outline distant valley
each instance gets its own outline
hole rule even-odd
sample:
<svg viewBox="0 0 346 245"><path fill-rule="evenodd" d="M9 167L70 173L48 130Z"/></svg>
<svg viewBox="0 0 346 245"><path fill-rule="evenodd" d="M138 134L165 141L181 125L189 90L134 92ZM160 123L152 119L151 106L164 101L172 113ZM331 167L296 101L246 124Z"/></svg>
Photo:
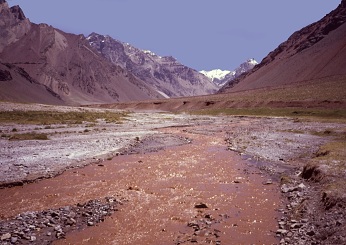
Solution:
<svg viewBox="0 0 346 245"><path fill-rule="evenodd" d="M35 24L30 21L19 6L10 7L5 0L0 0L0 221L0 244L215 244L332 244L345 245L346 239L346 0L342 0L338 7L318 21L298 30L260 61L249 59L236 68L198 71L182 64L172 56L161 56L148 50L142 50L106 35L93 33L88 36L66 33L47 24Z"/></svg>
<svg viewBox="0 0 346 245"><path fill-rule="evenodd" d="M39 24L31 23L19 6L10 7L6 1L0 1L0 99L2 101L25 102L64 105L78 105L138 101L145 100L206 95L216 93L223 83L234 78L243 70L231 72L221 80L216 80L180 63L174 58L170 56L162 57L146 50L141 50L108 36L92 33L88 37L67 33L46 24Z"/></svg>

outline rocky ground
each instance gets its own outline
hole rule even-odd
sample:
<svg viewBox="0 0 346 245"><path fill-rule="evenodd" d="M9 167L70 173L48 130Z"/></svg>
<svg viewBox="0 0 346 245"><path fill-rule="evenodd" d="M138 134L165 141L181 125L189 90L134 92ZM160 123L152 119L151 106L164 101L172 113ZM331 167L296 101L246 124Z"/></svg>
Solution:
<svg viewBox="0 0 346 245"><path fill-rule="evenodd" d="M51 242L57 239L61 239L65 237L66 233L70 232L74 230L83 229L89 226L93 226L100 222L104 221L105 217L109 216L114 213L119 202L114 197L108 197L103 200L91 200L86 203L63 207L58 209L50 209L40 212L26 212L18 215L13 219L6 222L1 222L1 244L51 244Z"/></svg>
<svg viewBox="0 0 346 245"><path fill-rule="evenodd" d="M110 244L109 237L115 236L113 241L126 243L122 239L143 244L159 244L160 239L175 244L209 243L213 244L256 243L255 237L265 244L344 244L346 238L345 229L345 195L343 191L337 192L325 188L329 182L342 183L345 178L343 170L337 174L316 163L322 146L337 139L345 133L345 123L322 123L298 119L235 117L212 117L146 112L148 113L129 113L123 123L107 123L101 119L94 123L86 122L76 125L64 124L45 126L41 125L1 124L0 129L4 134L11 134L14 127L20 132L43 132L49 135L49 140L10 141L5 136L0 139L1 150L0 159L0 178L3 188L0 192L2 203L0 207L0 244L49 244L57 239L66 238L66 244ZM106 109L55 107L39 105L0 104L0 110L7 110L102 110ZM281 202L273 195L281 192ZM114 227L122 234L112 234ZM94 236L86 238L92 229ZM341 159L339 165L345 165L345 160ZM36 179L47 179L31 184ZM277 204L269 206L268 201ZM232 167L227 159L232 159ZM137 217L133 221L128 217ZM24 186L8 188L15 185Z"/></svg>
<svg viewBox="0 0 346 245"><path fill-rule="evenodd" d="M127 152L127 149L137 144L145 137L147 151L156 144L161 145L164 136L165 145L170 146L182 144L186 143L185 139L177 138L173 136L169 136L159 135L156 129L159 128L184 124L189 125L192 117L186 116L172 115L161 113L154 114L140 113L130 114L126 118L126 123L110 123L103 120L99 120L95 123L87 122L83 122L79 124L35 125L15 123L4 123L0 125L0 133L4 136L0 138L0 148L2 149L0 155L0 186L4 186L21 185L26 182L31 182L37 179L43 178L52 177L70 168L80 167L107 159L109 159L121 153ZM80 112L87 111L105 111L118 112L115 110L95 110L91 108L55 107L44 105L32 105L26 104L22 105L6 103L0 103L0 111L16 110L33 111L53 111L67 112L76 111ZM16 133L22 134L31 132L47 134L50 140L38 140L26 141L8 140L8 137Z"/></svg>
<svg viewBox="0 0 346 245"><path fill-rule="evenodd" d="M346 238L346 195L344 190L346 177L345 160L345 124L335 123L320 123L309 120L261 118L262 119L252 119L230 132L227 141L231 150L240 152L246 156L252 156L249 160L275 178L280 180L282 196L287 200L286 206L279 210L285 215L279 221L279 228L276 235L281 238L280 244L346 244ZM321 146L331 142L338 142L342 148L325 150ZM322 157L332 154L338 152L334 157L328 158Z"/></svg>

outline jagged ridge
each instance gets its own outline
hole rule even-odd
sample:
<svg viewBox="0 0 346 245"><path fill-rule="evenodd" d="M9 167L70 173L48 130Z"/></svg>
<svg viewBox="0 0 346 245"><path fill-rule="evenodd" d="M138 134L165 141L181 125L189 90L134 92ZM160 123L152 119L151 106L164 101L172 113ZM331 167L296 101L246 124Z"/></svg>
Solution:
<svg viewBox="0 0 346 245"><path fill-rule="evenodd" d="M64 104L77 105L95 103L109 103L121 101L142 100L156 98L162 98L162 96L136 77L130 72L110 62L101 55L90 46L88 40L82 35L69 34L45 24L35 24L30 22L25 16L19 6L9 7L6 1L1 1L0 6L0 52L1 62L9 64L13 64L27 73L34 80L48 88L47 94L33 98L29 102L42 102L40 97L45 98L44 102L49 104L48 95L53 95L52 92L60 97ZM23 79L8 82L1 82L0 97L12 100L18 99L17 91L13 89L12 85L16 82L19 88L23 82ZM37 94L27 86L28 93ZM54 95L50 103L57 103ZM6 71L13 75L14 70L9 69ZM31 89L36 89L35 85Z"/></svg>
<svg viewBox="0 0 346 245"><path fill-rule="evenodd" d="M185 66L180 63L174 58L170 56L162 57L157 55L150 51L137 49L129 44L118 41L109 36L92 33L87 38L92 46L100 53L109 60L134 74L156 90L167 97L193 96L209 94L217 91L217 86L204 76L197 71L191 68Z"/></svg>

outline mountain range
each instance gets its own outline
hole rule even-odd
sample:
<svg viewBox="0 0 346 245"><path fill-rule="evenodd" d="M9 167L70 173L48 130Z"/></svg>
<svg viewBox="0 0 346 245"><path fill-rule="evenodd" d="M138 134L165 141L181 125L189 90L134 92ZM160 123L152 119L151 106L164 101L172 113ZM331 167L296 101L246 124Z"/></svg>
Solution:
<svg viewBox="0 0 346 245"><path fill-rule="evenodd" d="M235 79L227 81L217 94L185 98L178 98L164 101L160 100L137 103L125 103L109 105L110 108L129 109L138 109L149 108L158 110L179 111L197 111L203 109L210 111L225 111L229 108L237 113L238 109L258 108L263 109L274 108L289 108L300 114L300 107L304 110L308 108L335 110L343 116L346 106L346 0L342 0L338 7L320 20L305 27L295 32L284 42L271 52L258 64ZM209 72L201 71L215 81L224 79L229 71L216 70Z"/></svg>
<svg viewBox="0 0 346 245"><path fill-rule="evenodd" d="M0 0L0 100L7 101L32 102L50 104L80 105L85 104L122 102L185 96L205 95L218 91L218 86L205 76L197 71L181 64L171 56L161 57L149 51L140 50L128 44L123 43L110 37L93 33L87 37L64 32L49 25L31 23L19 6L10 7L5 0Z"/></svg>
<svg viewBox="0 0 346 245"><path fill-rule="evenodd" d="M165 105L165 109L169 109L168 100L162 103L161 99L180 97L207 95L209 96L190 99L175 99L171 101L172 107L182 109L194 109L192 101L196 101L196 106L219 107L265 106L272 105L336 106L341 107L345 105L346 77L346 0L342 0L339 6L320 20L294 33L284 42L266 56L259 64L252 58L233 71L216 70L199 72L180 63L171 56L159 56L148 50L141 50L108 36L92 33L88 37L67 33L46 24L34 24L29 21L19 6L9 7L5 0L0 0L0 101L32 102L50 104L75 105L111 103L149 100L161 101L154 106ZM217 91L217 95L209 95Z"/></svg>
<svg viewBox="0 0 346 245"><path fill-rule="evenodd" d="M242 74L249 71L255 67L258 63L255 59L248 59L247 61L243 63L233 71L216 69L215 70L207 71L203 70L199 72L203 74L213 81L217 86L221 88L222 87L228 82L233 80L240 76Z"/></svg>
<svg viewBox="0 0 346 245"><path fill-rule="evenodd" d="M69 34L45 24L34 24L29 21L19 6L9 7L6 1L2 0L0 4L0 57L1 73L11 74L0 83L0 99L4 100L24 102L33 102L53 104L64 104L73 105L149 99L154 98L162 98L162 96L131 73L108 61L91 48L87 39L82 35Z"/></svg>
<svg viewBox="0 0 346 245"><path fill-rule="evenodd" d="M171 56L162 57L147 50L141 50L130 45L130 44L119 41L108 36L92 33L87 38L89 41L91 46L94 48L108 60L117 65L130 72L152 87L166 98L174 97L202 95L214 93L218 90L218 87L211 81L209 79L193 69L183 65Z"/></svg>

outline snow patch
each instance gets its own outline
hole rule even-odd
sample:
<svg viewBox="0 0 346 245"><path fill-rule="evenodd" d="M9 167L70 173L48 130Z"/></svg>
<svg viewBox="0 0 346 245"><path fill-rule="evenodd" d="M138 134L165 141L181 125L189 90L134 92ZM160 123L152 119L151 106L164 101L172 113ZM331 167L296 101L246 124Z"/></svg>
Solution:
<svg viewBox="0 0 346 245"><path fill-rule="evenodd" d="M259 63L254 59L249 59L248 58L247 63L254 65L257 65Z"/></svg>
<svg viewBox="0 0 346 245"><path fill-rule="evenodd" d="M170 98L168 95L161 91L157 90L157 92L166 98Z"/></svg>
<svg viewBox="0 0 346 245"><path fill-rule="evenodd" d="M153 56L161 58L163 57L157 55L153 52L149 50L142 50L143 53Z"/></svg>
<svg viewBox="0 0 346 245"><path fill-rule="evenodd" d="M155 56L157 55L153 52L149 50L143 50L144 53L154 56Z"/></svg>
<svg viewBox="0 0 346 245"><path fill-rule="evenodd" d="M226 76L227 75L231 73L232 72L228 70L214 69L216 70L207 71L203 70L199 72L211 79L212 81L216 79L221 80L225 78Z"/></svg>

